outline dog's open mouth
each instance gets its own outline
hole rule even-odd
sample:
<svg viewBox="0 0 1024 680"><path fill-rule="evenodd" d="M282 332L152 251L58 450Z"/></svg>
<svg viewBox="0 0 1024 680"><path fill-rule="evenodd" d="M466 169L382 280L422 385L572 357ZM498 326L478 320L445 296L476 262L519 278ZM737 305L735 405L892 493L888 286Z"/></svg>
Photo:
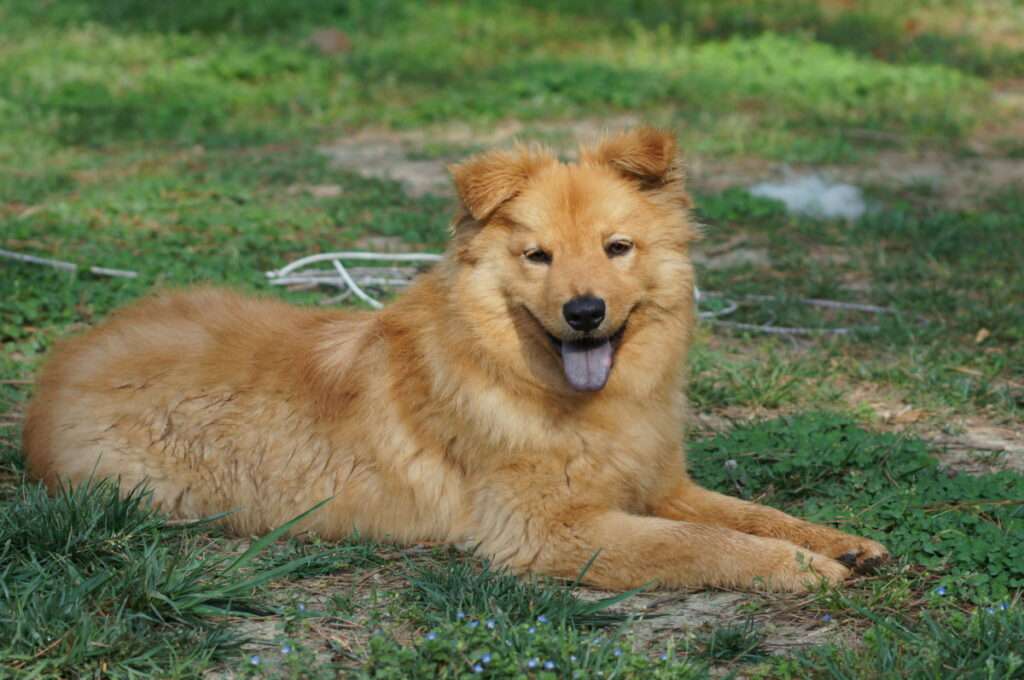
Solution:
<svg viewBox="0 0 1024 680"><path fill-rule="evenodd" d="M587 338L576 340L562 340L547 332L550 341L560 353L566 379L576 391L596 391L602 389L608 381L613 363L615 352L621 343L625 329L625 323L613 335L602 338Z"/></svg>

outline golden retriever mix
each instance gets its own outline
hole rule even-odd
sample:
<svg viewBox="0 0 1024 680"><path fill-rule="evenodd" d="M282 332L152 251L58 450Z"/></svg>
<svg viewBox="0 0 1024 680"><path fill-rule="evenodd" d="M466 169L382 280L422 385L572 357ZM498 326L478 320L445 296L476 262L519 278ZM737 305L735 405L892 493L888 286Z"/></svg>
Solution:
<svg viewBox="0 0 1024 680"><path fill-rule="evenodd" d="M52 489L95 476L117 478L124 489L146 482L158 507L177 518L197 518L229 510L228 528L243 535L267 531L329 496L332 500L300 526L332 540L357 531L367 537L459 543L515 571L574 578L596 553L585 582L619 590L653 582L669 587L807 589L823 578L832 584L887 555L883 545L700 488L686 474L683 444L685 359L695 320L690 244L697 236L673 136L641 128L606 139L567 165L542 148L489 152L451 168L461 204L446 257L380 313L312 310L211 289L159 294L125 309L97 328L59 346L43 371L29 411L23 440L30 471Z"/></svg>

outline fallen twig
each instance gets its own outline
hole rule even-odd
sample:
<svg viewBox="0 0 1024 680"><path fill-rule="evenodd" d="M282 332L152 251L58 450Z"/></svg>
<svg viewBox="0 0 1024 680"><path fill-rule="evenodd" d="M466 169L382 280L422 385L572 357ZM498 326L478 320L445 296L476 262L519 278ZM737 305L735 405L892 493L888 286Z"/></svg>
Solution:
<svg viewBox="0 0 1024 680"><path fill-rule="evenodd" d="M992 500L951 501L949 501L915 506L927 510L955 510L963 508L969 508L981 506L1013 506L1024 505L1024 499L996 499Z"/></svg>
<svg viewBox="0 0 1024 680"><path fill-rule="evenodd" d="M0 257L28 263L51 267L60 270L71 272L76 272L82 267L70 262L31 255L0 249ZM103 276L125 278L136 278L139 274L134 271L95 266L83 267L92 274Z"/></svg>
<svg viewBox="0 0 1024 680"><path fill-rule="evenodd" d="M739 303L727 300L730 305L726 310L715 313L701 313L701 317L710 323L732 329L776 335L798 336L845 335L855 332L878 332L879 325L865 324L850 326L820 327L796 327L778 326L772 323L762 324L754 324L725 320L717 318L732 313L739 307ZM816 298L796 298L793 302L814 307L855 311L877 315L897 313L895 309L873 305ZM743 298L744 301L771 302L782 300L779 296L761 295L748 295ZM703 292L700 297L722 297L716 292Z"/></svg>
<svg viewBox="0 0 1024 680"><path fill-rule="evenodd" d="M948 447L971 450L1001 452L1009 452L1013 447L1006 444L992 444L980 442L975 442L971 440L953 437L939 437L931 439L934 443L941 444Z"/></svg>
<svg viewBox="0 0 1024 680"><path fill-rule="evenodd" d="M876 326L840 327L811 328L807 327L790 327L770 325L762 325L719 320L710 320L711 323L729 328L775 335L803 335L807 336L824 335L846 335L856 331L875 332L880 328Z"/></svg>

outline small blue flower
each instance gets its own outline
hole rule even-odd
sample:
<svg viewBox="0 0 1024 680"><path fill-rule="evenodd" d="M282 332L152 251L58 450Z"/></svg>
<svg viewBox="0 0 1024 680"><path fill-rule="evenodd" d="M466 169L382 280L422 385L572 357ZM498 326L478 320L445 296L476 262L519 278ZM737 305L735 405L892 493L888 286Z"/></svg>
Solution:
<svg viewBox="0 0 1024 680"><path fill-rule="evenodd" d="M530 659L527 663L527 668L532 669L536 668L539 664L539 659L537 658L533 658L535 659Z"/></svg>
<svg viewBox="0 0 1024 680"><path fill-rule="evenodd" d="M998 605L1000 611L1005 611L1008 609L1008 605L1005 603L1001 603Z"/></svg>
<svg viewBox="0 0 1024 680"><path fill-rule="evenodd" d="M570 657L570 661L574 663L577 661L577 657L575 655L571 655Z"/></svg>
<svg viewBox="0 0 1024 680"><path fill-rule="evenodd" d="M306 609L304 603L298 603L297 608L299 612L304 612Z"/></svg>
<svg viewBox="0 0 1024 680"><path fill-rule="evenodd" d="M472 667L473 672L476 673L482 673L484 669L482 665L478 663Z"/></svg>
<svg viewBox="0 0 1024 680"><path fill-rule="evenodd" d="M496 624L494 620L488 620L484 623L488 629L492 630L495 628Z"/></svg>
<svg viewBox="0 0 1024 680"><path fill-rule="evenodd" d="M437 639L437 633L433 631L430 631L426 636L427 641L432 641Z"/></svg>
<svg viewBox="0 0 1024 680"><path fill-rule="evenodd" d="M545 624L548 622L548 618L544 615L542 614L537 617L537 622L541 624Z"/></svg>
<svg viewBox="0 0 1024 680"><path fill-rule="evenodd" d="M261 661L261 659L259 655L253 655L250 657L250 661L251 665L256 666L260 665Z"/></svg>
<svg viewBox="0 0 1024 680"><path fill-rule="evenodd" d="M822 616L822 620L823 622L828 623L832 621L832 616L827 613Z"/></svg>
<svg viewBox="0 0 1024 680"><path fill-rule="evenodd" d="M619 648L615 648L612 654L616 657L620 657L623 651Z"/></svg>
<svg viewBox="0 0 1024 680"><path fill-rule="evenodd" d="M939 586L939 587L934 590L936 591L934 591L937 595L942 596L946 595L947 591L946 587L944 586Z"/></svg>
<svg viewBox="0 0 1024 680"><path fill-rule="evenodd" d="M554 670L555 668L555 664L553 661L549 660L544 663L544 668L547 670Z"/></svg>
<svg viewBox="0 0 1024 680"><path fill-rule="evenodd" d="M289 644L284 644L281 648L281 653L286 655L291 653L293 650L292 646Z"/></svg>
<svg viewBox="0 0 1024 680"><path fill-rule="evenodd" d="M528 633L531 634L535 634L536 632L536 628L532 626L531 625L528 629Z"/></svg>
<svg viewBox="0 0 1024 680"><path fill-rule="evenodd" d="M994 614L995 613L995 609L993 607L989 607L984 611L990 615Z"/></svg>
<svg viewBox="0 0 1024 680"><path fill-rule="evenodd" d="M480 661L484 664L489 664L492 660L492 655L489 653L485 653L485 654L481 656Z"/></svg>
<svg viewBox="0 0 1024 680"><path fill-rule="evenodd" d="M668 657L669 658L667 653L663 653L660 657L660 660L663 661L668 661Z"/></svg>
<svg viewBox="0 0 1024 680"><path fill-rule="evenodd" d="M474 620L475 621L471 621L466 625L468 625L470 629L474 629L478 627L479 626L479 622Z"/></svg>
<svg viewBox="0 0 1024 680"><path fill-rule="evenodd" d="M465 614L461 611L457 611L456 616L457 620L461 621L465 618Z"/></svg>

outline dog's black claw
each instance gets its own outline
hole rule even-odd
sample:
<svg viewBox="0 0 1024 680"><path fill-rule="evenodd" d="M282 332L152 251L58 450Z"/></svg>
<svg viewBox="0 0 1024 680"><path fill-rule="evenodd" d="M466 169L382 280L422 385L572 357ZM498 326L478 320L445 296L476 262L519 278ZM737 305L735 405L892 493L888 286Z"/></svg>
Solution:
<svg viewBox="0 0 1024 680"><path fill-rule="evenodd" d="M864 560L856 566L856 571L865 574L871 574L877 571L880 566L886 561L885 558L879 557L872 557Z"/></svg>
<svg viewBox="0 0 1024 680"><path fill-rule="evenodd" d="M857 555L860 553L848 552L838 557L837 561L850 568L854 568L857 564Z"/></svg>

